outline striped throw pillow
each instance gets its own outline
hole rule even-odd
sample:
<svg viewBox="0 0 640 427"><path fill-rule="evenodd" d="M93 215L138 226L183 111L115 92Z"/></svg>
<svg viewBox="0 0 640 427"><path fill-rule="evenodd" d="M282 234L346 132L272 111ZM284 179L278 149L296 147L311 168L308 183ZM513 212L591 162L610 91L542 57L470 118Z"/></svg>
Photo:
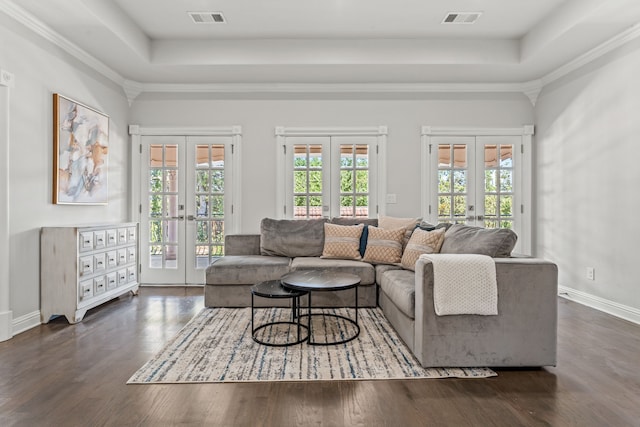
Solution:
<svg viewBox="0 0 640 427"><path fill-rule="evenodd" d="M368 238L363 261L375 264L395 264L400 263L402 255L402 243L405 232L405 228L392 229L392 230L369 226L368 229Z"/></svg>
<svg viewBox="0 0 640 427"><path fill-rule="evenodd" d="M360 245L360 240L364 226L363 224L348 226L344 226L327 223L324 224L325 238L323 252L321 258L348 259L360 261L361 257L359 249Z"/></svg>
<svg viewBox="0 0 640 427"><path fill-rule="evenodd" d="M419 228L416 228L404 250L401 261L403 268L410 270L415 271L415 263L422 254L439 253L444 240L445 228L436 229L432 231L426 231Z"/></svg>

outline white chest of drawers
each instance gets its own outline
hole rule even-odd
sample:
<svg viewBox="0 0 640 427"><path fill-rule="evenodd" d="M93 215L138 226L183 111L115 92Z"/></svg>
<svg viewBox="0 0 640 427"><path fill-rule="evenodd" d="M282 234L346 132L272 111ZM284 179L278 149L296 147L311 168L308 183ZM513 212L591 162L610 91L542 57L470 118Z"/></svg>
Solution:
<svg viewBox="0 0 640 427"><path fill-rule="evenodd" d="M47 324L53 315L64 315L70 323L76 323L82 320L88 310L128 292L138 293L138 223L118 223L112 224L77 227L42 227L40 236L41 246L40 272L41 276L41 322Z"/></svg>

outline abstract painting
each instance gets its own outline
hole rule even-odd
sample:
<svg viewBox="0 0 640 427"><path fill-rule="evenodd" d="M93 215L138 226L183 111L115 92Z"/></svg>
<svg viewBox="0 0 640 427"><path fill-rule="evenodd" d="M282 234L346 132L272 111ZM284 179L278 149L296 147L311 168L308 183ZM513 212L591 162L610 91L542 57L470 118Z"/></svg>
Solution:
<svg viewBox="0 0 640 427"><path fill-rule="evenodd" d="M109 117L94 109L59 94L53 94L54 121L53 186L53 204L80 204L103 205L108 203L107 175L109 144Z"/></svg>

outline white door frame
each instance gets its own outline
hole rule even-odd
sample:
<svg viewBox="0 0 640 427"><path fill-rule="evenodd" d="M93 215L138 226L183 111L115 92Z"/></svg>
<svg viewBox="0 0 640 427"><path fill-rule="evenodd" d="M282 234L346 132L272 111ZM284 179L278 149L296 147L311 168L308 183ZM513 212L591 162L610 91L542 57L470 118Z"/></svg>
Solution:
<svg viewBox="0 0 640 427"><path fill-rule="evenodd" d="M429 161L429 153L432 136L521 136L520 150L522 157L520 176L522 181L521 194L519 198L520 206L515 206L517 214L522 225L522 231L519 237L520 251L525 254L531 254L532 246L531 238L532 234L532 140L534 133L534 125L525 125L521 127L509 128L467 127L451 127L421 126L421 182L422 216L432 221L437 221L437 212L430 205L435 188L431 178L433 174L432 167Z"/></svg>
<svg viewBox="0 0 640 427"><path fill-rule="evenodd" d="M231 197L232 202L231 225L230 229L225 229L225 233L230 234L238 233L241 228L241 167L240 162L241 156L242 126L210 127L143 127L139 125L129 125L129 132L131 139L131 165L129 178L130 182L130 220L140 223L141 219L141 170L142 150L141 137L146 136L228 136L232 138L234 160L231 166L231 176L232 180Z"/></svg>

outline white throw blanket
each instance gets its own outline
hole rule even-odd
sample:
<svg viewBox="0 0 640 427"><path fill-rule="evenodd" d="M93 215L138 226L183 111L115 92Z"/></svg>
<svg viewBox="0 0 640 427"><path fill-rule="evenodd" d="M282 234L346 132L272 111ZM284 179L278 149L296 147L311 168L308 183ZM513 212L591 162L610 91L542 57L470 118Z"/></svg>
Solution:
<svg viewBox="0 0 640 427"><path fill-rule="evenodd" d="M428 259L433 263L434 275L434 300L435 314L440 315L473 314L484 315L497 315L497 288L495 262L492 258L484 255L468 254L423 254L420 258Z"/></svg>

